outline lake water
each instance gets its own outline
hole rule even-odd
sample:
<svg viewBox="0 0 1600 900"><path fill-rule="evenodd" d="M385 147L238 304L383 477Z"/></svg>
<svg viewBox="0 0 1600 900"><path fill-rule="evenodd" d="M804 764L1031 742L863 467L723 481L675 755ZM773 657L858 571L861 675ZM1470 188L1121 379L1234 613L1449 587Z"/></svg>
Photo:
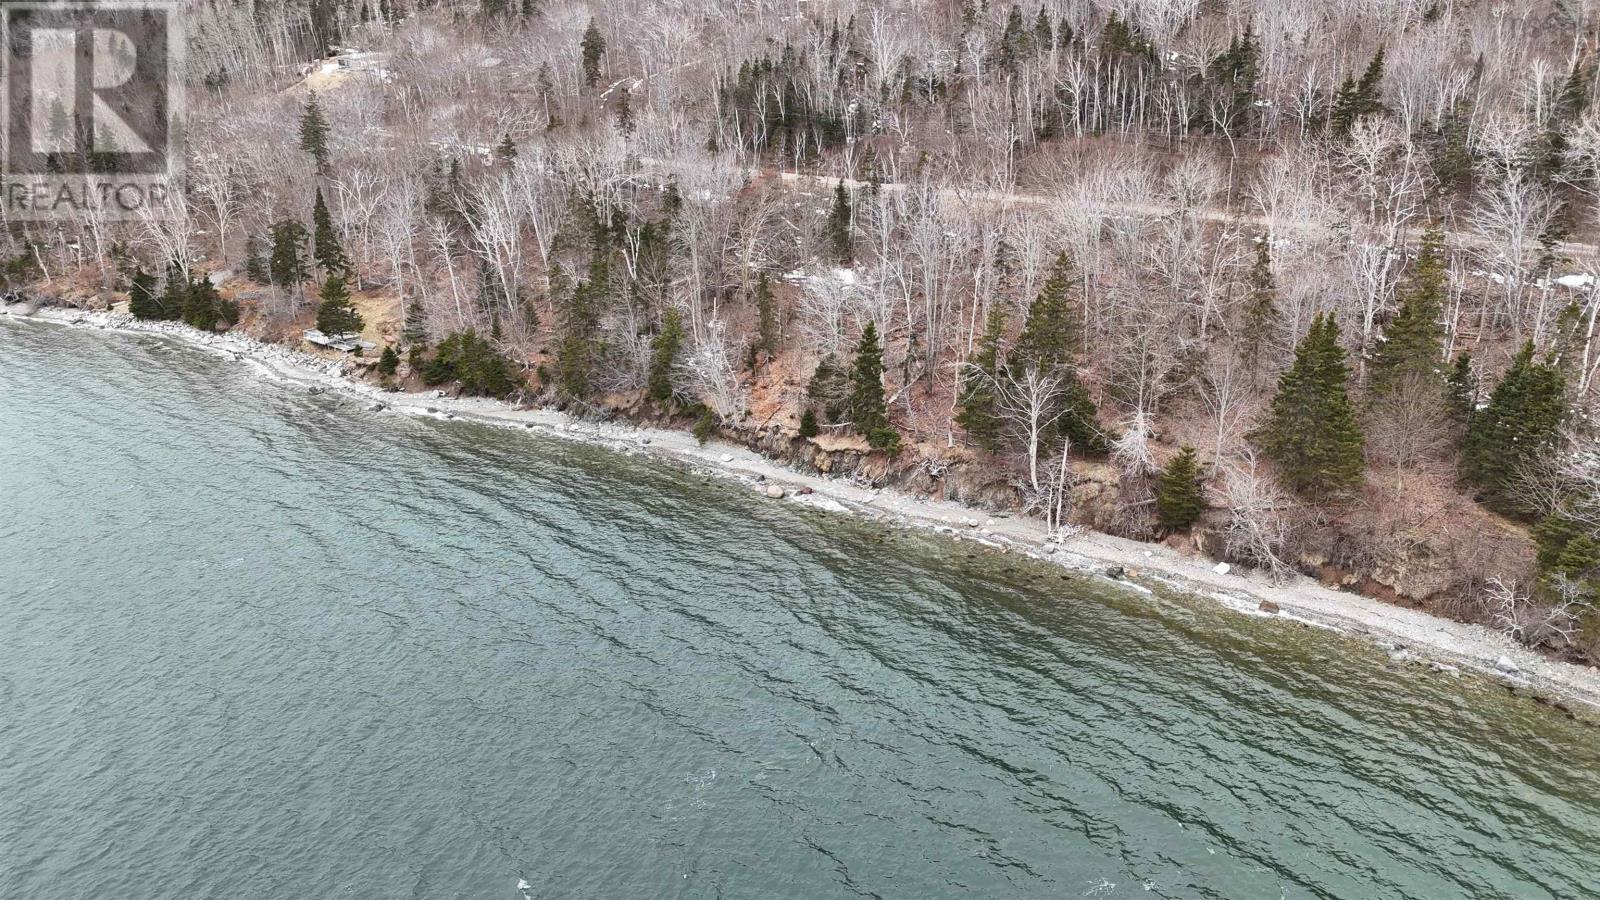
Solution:
<svg viewBox="0 0 1600 900"><path fill-rule="evenodd" d="M859 897L1572 898L1600 896L1600 732L1491 685L1384 669L1382 654L1342 638L1175 600L1113 594L1092 581L953 544L815 513L647 461L481 426L403 419L257 379L248 365L200 354L163 340L0 320L0 898L434 898Z"/></svg>

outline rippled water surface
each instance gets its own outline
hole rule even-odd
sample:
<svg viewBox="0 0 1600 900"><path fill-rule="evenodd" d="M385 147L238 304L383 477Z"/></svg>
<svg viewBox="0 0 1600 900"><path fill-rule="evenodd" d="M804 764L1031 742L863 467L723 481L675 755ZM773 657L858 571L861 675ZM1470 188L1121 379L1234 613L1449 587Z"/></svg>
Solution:
<svg viewBox="0 0 1600 900"><path fill-rule="evenodd" d="M653 463L478 426L406 420L254 379L249 367L151 339L0 321L0 898L17 898L1115 897L1570 898L1600 896L1600 733L1500 689L1383 670L1379 655L1344 640L1171 601L1107 595L1090 582L778 504Z"/></svg>

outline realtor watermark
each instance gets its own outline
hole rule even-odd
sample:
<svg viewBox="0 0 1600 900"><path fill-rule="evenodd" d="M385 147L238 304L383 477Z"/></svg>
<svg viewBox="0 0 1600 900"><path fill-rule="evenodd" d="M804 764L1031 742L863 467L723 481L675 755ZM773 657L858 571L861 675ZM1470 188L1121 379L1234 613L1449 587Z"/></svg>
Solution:
<svg viewBox="0 0 1600 900"><path fill-rule="evenodd" d="M126 220L161 214L181 191L184 57L183 0L48 0L44 2L0 1L0 40L5 51L0 66L0 112L5 126L0 132L0 211L6 220Z"/></svg>

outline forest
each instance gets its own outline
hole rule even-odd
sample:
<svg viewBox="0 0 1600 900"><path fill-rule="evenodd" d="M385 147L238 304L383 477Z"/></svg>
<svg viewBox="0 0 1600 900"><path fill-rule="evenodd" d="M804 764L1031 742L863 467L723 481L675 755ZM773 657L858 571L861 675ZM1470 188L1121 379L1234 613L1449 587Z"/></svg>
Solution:
<svg viewBox="0 0 1600 900"><path fill-rule="evenodd" d="M188 17L186 189L136 221L6 222L4 279L10 287L126 302L132 315L298 342L304 329L363 335L383 349L352 363L374 380L674 424L846 475L1038 516L1062 533L1085 527L1173 545L1277 575L1297 573L1485 626L1568 658L1600 663L1600 82L1600 5L1590 0L1031 0L612 0L194 0Z"/></svg>

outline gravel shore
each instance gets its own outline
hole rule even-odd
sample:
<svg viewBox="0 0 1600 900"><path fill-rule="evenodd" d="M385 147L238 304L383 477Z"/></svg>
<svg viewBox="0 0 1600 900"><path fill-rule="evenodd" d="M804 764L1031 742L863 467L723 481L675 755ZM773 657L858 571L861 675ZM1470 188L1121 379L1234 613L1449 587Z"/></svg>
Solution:
<svg viewBox="0 0 1600 900"><path fill-rule="evenodd" d="M712 442L702 446L686 432L623 424L585 422L554 410L518 409L492 399L447 397L438 392L391 392L342 376L340 363L234 333L206 334L177 323L139 321L121 314L17 305L0 307L4 315L79 327L170 335L192 346L254 365L264 376L309 389L337 394L399 414L469 420L491 425L535 430L568 439L656 456L702 471L744 482L774 499L928 530L1100 575L1121 570L1120 581L1135 589L1173 590L1208 598L1242 615L1279 617L1365 638L1388 650L1393 659L1454 673L1475 672L1538 696L1565 703L1588 718L1600 717L1600 670L1550 659L1482 626L1461 623L1327 587L1303 576L1278 584L1258 575L1186 555L1166 547L1087 531L1053 542L1039 521L1019 516L998 517L951 502L922 499L890 489L872 489L851 481L795 471L746 448Z"/></svg>

